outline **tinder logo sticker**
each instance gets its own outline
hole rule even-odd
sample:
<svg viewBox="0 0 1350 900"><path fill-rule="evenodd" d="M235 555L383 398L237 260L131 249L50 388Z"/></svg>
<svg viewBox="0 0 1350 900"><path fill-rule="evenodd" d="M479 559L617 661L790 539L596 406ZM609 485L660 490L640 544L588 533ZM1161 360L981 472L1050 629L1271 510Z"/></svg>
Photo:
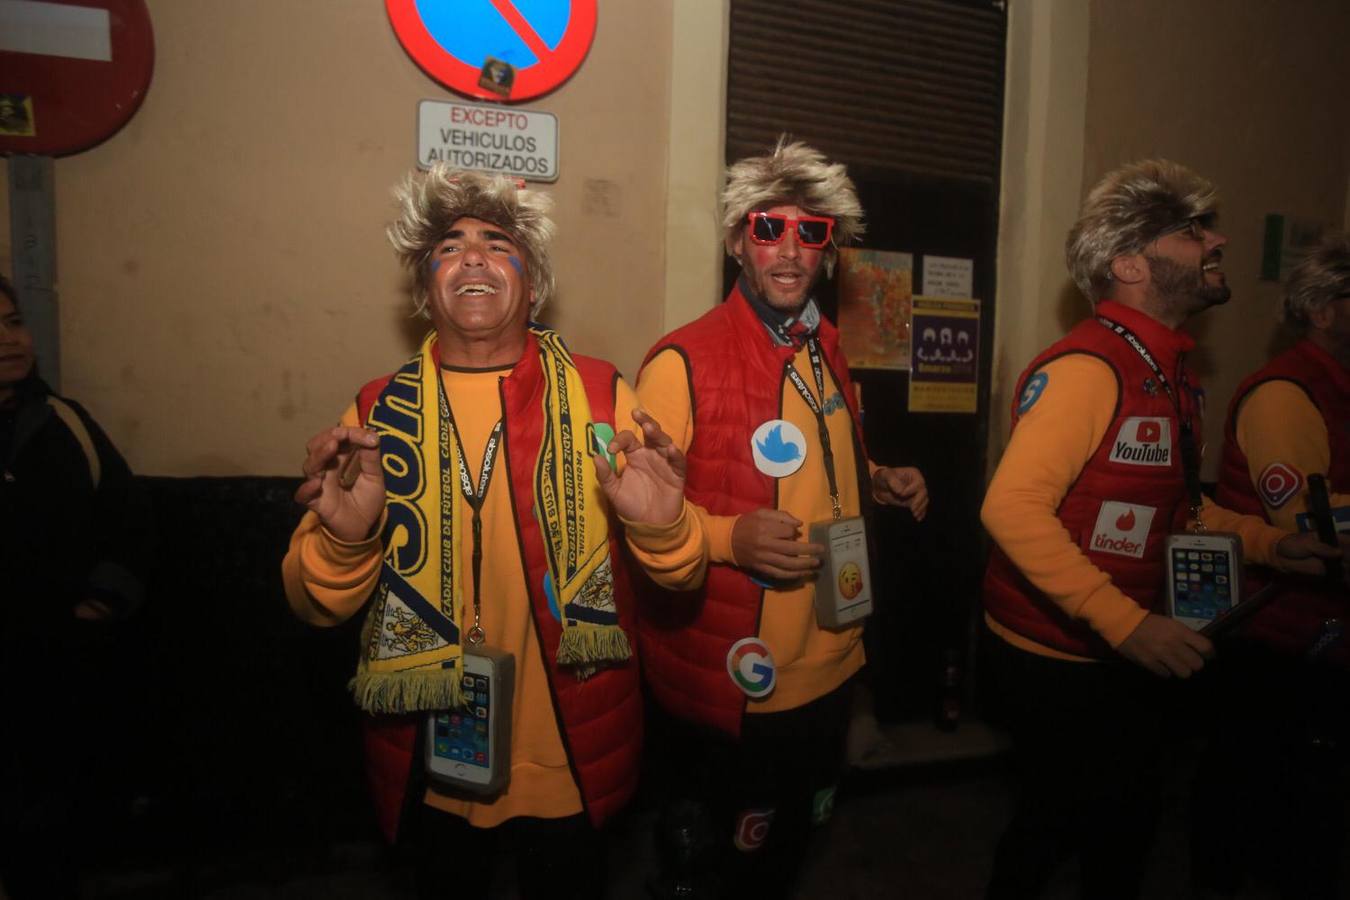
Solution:
<svg viewBox="0 0 1350 900"><path fill-rule="evenodd" d="M1102 503L1090 541L1089 549L1098 552L1140 558L1144 555L1146 540L1156 508L1113 501Z"/></svg>
<svg viewBox="0 0 1350 900"><path fill-rule="evenodd" d="M1171 421L1166 418L1144 417L1129 417L1124 420L1113 443L1110 461L1133 465L1156 466L1169 466L1171 462Z"/></svg>

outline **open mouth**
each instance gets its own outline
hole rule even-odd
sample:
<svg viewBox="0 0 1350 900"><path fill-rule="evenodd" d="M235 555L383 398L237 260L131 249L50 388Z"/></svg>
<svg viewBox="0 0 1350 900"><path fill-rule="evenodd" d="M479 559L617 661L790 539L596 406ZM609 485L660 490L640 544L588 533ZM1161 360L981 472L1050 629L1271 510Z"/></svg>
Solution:
<svg viewBox="0 0 1350 900"><path fill-rule="evenodd" d="M457 288L455 292L455 296L483 296L494 295L498 292L494 286L484 283L467 283Z"/></svg>

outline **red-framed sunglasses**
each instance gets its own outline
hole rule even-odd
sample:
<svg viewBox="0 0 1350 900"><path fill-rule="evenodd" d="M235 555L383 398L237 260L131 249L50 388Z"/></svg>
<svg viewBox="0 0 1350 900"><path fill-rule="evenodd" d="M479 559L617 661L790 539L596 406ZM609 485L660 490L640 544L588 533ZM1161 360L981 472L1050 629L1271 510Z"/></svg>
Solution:
<svg viewBox="0 0 1350 900"><path fill-rule="evenodd" d="M824 248L830 241L835 220L829 217L803 215L795 218L781 214L768 212L751 212L748 217L751 238L754 243L764 245L774 245L781 242L790 229L794 230L797 243L800 247L811 249Z"/></svg>

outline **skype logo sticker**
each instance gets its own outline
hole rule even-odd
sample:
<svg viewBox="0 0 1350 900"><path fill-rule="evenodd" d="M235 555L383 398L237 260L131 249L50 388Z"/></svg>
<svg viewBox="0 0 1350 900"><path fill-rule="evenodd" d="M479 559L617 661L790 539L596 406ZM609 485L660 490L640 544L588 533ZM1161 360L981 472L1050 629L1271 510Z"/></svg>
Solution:
<svg viewBox="0 0 1350 900"><path fill-rule="evenodd" d="M733 644L727 655L727 671L733 682L751 699L763 698L772 692L776 684L776 669L769 649L762 641L754 637L746 637Z"/></svg>
<svg viewBox="0 0 1350 900"><path fill-rule="evenodd" d="M752 455L757 469L770 477L779 478L793 474L803 465L806 454L806 439L801 430L791 422L780 419L765 421L756 429L751 438Z"/></svg>

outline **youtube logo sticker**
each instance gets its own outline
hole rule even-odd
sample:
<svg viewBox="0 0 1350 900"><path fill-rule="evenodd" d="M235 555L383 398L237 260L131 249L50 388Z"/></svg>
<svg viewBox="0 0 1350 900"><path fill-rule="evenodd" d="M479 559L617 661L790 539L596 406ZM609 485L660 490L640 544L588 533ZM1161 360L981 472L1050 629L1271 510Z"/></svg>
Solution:
<svg viewBox="0 0 1350 900"><path fill-rule="evenodd" d="M1129 465L1160 466L1165 467L1171 464L1171 452L1172 446L1170 420L1162 417L1129 417L1124 420L1115 438L1109 460Z"/></svg>
<svg viewBox="0 0 1350 900"><path fill-rule="evenodd" d="M1107 501L1102 504L1089 544L1089 551L1139 558L1143 557L1147 537L1156 508L1115 501Z"/></svg>

